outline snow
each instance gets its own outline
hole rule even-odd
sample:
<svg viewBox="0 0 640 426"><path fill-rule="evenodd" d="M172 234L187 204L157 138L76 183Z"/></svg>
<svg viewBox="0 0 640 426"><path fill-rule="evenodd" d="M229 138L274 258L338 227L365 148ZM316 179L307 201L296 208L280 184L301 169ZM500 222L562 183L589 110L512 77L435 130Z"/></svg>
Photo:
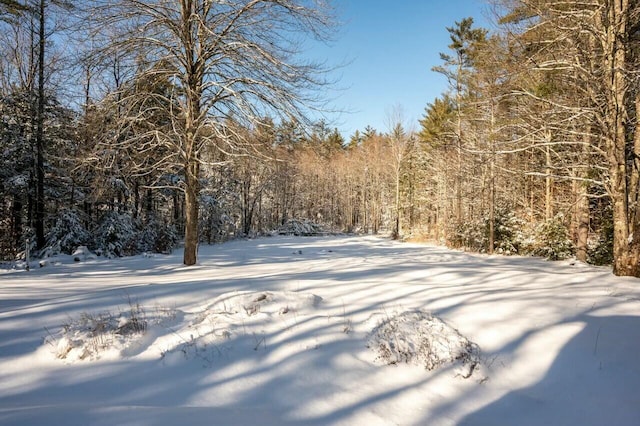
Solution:
<svg viewBox="0 0 640 426"><path fill-rule="evenodd" d="M428 370L432 370L438 368L444 364L460 364L459 373L461 377L467 378L471 377L480 363L478 346L462 336L454 329L438 318L422 311L410 311L401 313L385 319L373 330L368 342L368 347L372 348L377 354L377 359L387 364L395 364L403 362L422 366Z"/></svg>
<svg viewBox="0 0 640 426"><path fill-rule="evenodd" d="M305 237L282 236L200 247L198 266L181 266L182 253L74 262L72 256L60 256L41 269L0 271L0 425L114 425L235 424L454 425L637 425L640 414L640 282L636 279L614 277L608 270L569 261L549 262L534 258L474 255L434 246L400 243L373 237ZM424 364L424 341L436 348L468 347L479 362L467 379L455 351L433 350L439 361ZM404 350L392 363L383 360L372 341Z"/></svg>
<svg viewBox="0 0 640 426"><path fill-rule="evenodd" d="M74 261L78 261L94 260L97 258L95 254L91 253L91 251L85 246L79 246L73 251L72 256L74 259Z"/></svg>

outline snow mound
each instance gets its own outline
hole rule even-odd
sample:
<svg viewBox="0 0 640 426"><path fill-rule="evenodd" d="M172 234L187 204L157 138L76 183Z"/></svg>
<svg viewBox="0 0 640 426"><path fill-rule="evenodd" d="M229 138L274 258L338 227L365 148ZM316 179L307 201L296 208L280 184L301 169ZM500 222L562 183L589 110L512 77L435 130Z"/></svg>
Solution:
<svg viewBox="0 0 640 426"><path fill-rule="evenodd" d="M215 299L213 303L207 307L206 313L215 315L222 314L235 316L245 318L253 316L260 313L270 316L274 314L285 314L291 311L298 311L310 308L314 308L318 306L322 298L314 294L308 293L284 292L278 292L265 291L261 292L237 292L224 294Z"/></svg>
<svg viewBox="0 0 640 426"><path fill-rule="evenodd" d="M177 315L175 310L157 308L153 313L149 314L138 304L130 306L127 311L116 314L105 312L97 314L83 313L76 319L71 319L68 323L63 325L60 331L54 334L50 333L44 340L44 344L52 348L51 352L54 357L69 363L80 361L94 361L100 359L116 359L130 354L133 346L148 332L149 328L163 324Z"/></svg>
<svg viewBox="0 0 640 426"><path fill-rule="evenodd" d="M89 260L94 260L96 259L96 255L91 252L86 246L78 246L74 252L72 254L73 259L75 262L79 262Z"/></svg>
<svg viewBox="0 0 640 426"><path fill-rule="evenodd" d="M478 346L463 336L455 329L446 324L440 319L422 311L407 311L381 321L374 329L368 339L368 347L377 354L376 360L381 361L387 365L405 363L422 366L428 370L433 370L445 365L457 365L457 373L465 378L470 378L480 361L480 352Z"/></svg>
<svg viewBox="0 0 640 426"><path fill-rule="evenodd" d="M310 293L260 291L262 292L236 292L223 294L207 305L187 315L181 311L160 308L146 309L132 301L125 311L114 314L110 312L96 314L82 313L77 319L71 319L55 334L50 332L43 342L53 357L68 363L84 361L113 360L145 354L145 358L159 353L163 364L174 364L182 360L194 359L203 361L203 366L211 366L218 357L225 357L232 352L261 351L266 350L268 344L277 343L280 336L299 328L303 317L313 315L322 298ZM299 342L302 349L317 349L320 345L318 338L313 332Z"/></svg>
<svg viewBox="0 0 640 426"><path fill-rule="evenodd" d="M286 334L299 327L303 317L315 315L315 309L323 299L315 294L280 291L262 291L260 292L235 292L223 294L197 312L186 327L176 331L168 338L159 342L163 348L161 357L165 363L174 364L180 360L197 359L203 362L204 367L210 366L219 358L226 358L232 353L250 353L254 351L263 351L278 344L281 339L287 339ZM316 336L311 333L306 340L301 338L299 350L316 349L320 346Z"/></svg>

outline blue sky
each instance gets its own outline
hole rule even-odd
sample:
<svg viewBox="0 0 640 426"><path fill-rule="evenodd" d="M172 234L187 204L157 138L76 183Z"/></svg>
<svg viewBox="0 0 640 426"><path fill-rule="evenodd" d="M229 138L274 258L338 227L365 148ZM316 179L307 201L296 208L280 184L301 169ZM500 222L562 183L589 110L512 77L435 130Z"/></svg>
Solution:
<svg viewBox="0 0 640 426"><path fill-rule="evenodd" d="M330 127L337 127L347 140L355 130L362 130L368 125L380 131L387 131L389 111L400 105L406 120L418 126L417 120L421 118L427 104L446 90L446 80L440 75L431 71L432 66L442 64L438 53L447 52L450 41L446 27L471 15L477 26L490 27L486 15L486 5L480 0L335 0L343 26L330 45L312 49L315 59L325 59L332 64L345 63L335 74L340 77L335 89L328 94L337 109L351 111L346 113L328 115Z"/></svg>

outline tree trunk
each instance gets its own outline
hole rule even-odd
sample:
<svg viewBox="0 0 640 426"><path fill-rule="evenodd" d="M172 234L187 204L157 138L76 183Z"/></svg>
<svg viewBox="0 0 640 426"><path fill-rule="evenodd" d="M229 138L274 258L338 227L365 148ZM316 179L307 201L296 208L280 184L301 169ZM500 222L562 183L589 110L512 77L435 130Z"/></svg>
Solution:
<svg viewBox="0 0 640 426"><path fill-rule="evenodd" d="M495 250L495 186L493 172L493 164L491 165L490 190L490 204L489 227L489 254L493 254Z"/></svg>
<svg viewBox="0 0 640 426"><path fill-rule="evenodd" d="M173 220L173 225L178 227L179 228L183 228L179 224L181 216L178 190L174 189L172 192L173 210L172 218Z"/></svg>
<svg viewBox="0 0 640 426"><path fill-rule="evenodd" d="M141 210L140 206L140 202L139 183L137 178L134 182L133 193L134 205L133 209L132 214L133 219L137 219L139 215L140 210Z"/></svg>
<svg viewBox="0 0 640 426"><path fill-rule="evenodd" d="M146 195L145 199L146 199L145 205L146 215L145 215L147 219L151 216L154 210L153 199L153 193L151 188L147 188Z"/></svg>
<svg viewBox="0 0 640 426"><path fill-rule="evenodd" d="M545 220L550 220L554 217L553 202L553 189L554 181L552 175L553 172L552 167L551 148L548 144L545 148L545 167L546 165L545 174ZM550 131L545 131L545 141L549 143L551 142L552 136Z"/></svg>
<svg viewBox="0 0 640 426"><path fill-rule="evenodd" d="M38 99L36 123L36 185L35 218L36 248L41 249L45 246L44 223L44 123L45 98L44 81L45 39L45 0L40 0L39 5L39 24L38 71Z"/></svg>
<svg viewBox="0 0 640 426"><path fill-rule="evenodd" d="M580 182L578 182L579 192L578 190L576 205L576 217L577 221L576 238L576 258L582 262L587 262L588 237L590 221L588 190L588 184Z"/></svg>
<svg viewBox="0 0 640 426"><path fill-rule="evenodd" d="M252 182L253 178L251 172L247 171L244 177L244 181L242 185L242 229L245 236L249 235L252 227L253 215L253 205L251 197Z"/></svg>
<svg viewBox="0 0 640 426"><path fill-rule="evenodd" d="M395 182L395 214L393 235L393 239L399 239L400 235L400 172L399 167L396 171Z"/></svg>
<svg viewBox="0 0 640 426"><path fill-rule="evenodd" d="M631 167L631 173L629 187L631 214L631 218L630 223L632 227L631 232L635 235L636 231L640 231L640 93L636 93L635 102L634 104L636 121L634 130L633 153L633 163Z"/></svg>
<svg viewBox="0 0 640 426"><path fill-rule="evenodd" d="M632 226L629 219L633 217L629 204L629 197L627 157L627 131L626 122L629 116L625 104L630 89L626 74L627 45L628 35L627 21L629 17L630 8L628 0L618 0L607 4L606 10L607 16L601 20L606 23L605 28L605 77L612 83L607 101L607 121L610 127L607 144L611 184L610 190L613 204L613 215L614 235L613 254L614 258L613 271L615 275L640 277L640 236L637 232L631 233Z"/></svg>
<svg viewBox="0 0 640 426"><path fill-rule="evenodd" d="M23 205L21 197L17 195L14 195L12 205L12 228L14 248L15 247L17 248L22 247L23 243L22 239L23 235L23 225L22 221L23 211Z"/></svg>
<svg viewBox="0 0 640 426"><path fill-rule="evenodd" d="M463 59L460 52L458 52L458 64L456 78L456 106L457 120L456 124L457 160L457 165L455 181L456 189L456 204L455 208L456 216L456 227L459 228L462 224L462 113L461 109L462 97L462 85L461 81L462 75L462 67Z"/></svg>
<svg viewBox="0 0 640 426"><path fill-rule="evenodd" d="M489 169L489 205L490 211L489 224L490 228L489 233L489 254L493 254L495 249L495 239L496 235L495 224L495 207L496 202L495 173L496 153L495 138L496 138L495 131L496 127L495 112L494 113L495 106L492 101L490 113L490 128L489 139L491 154Z"/></svg>
<svg viewBox="0 0 640 426"><path fill-rule="evenodd" d="M576 258L582 262L587 262L588 252L588 239L590 227L590 207L589 190L590 184L586 181L574 181L576 188L575 214L576 230ZM591 165L588 145L583 147L582 163ZM588 171L584 170L577 170L576 175L581 178L588 179ZM592 128L588 127L590 135L594 133ZM589 141L593 143L593 136L591 136Z"/></svg>
<svg viewBox="0 0 640 426"><path fill-rule="evenodd" d="M187 165L185 173L186 177L185 200L185 237L184 256L183 263L188 266L196 264L197 260L198 236L198 218L199 214L198 185L198 163Z"/></svg>
<svg viewBox="0 0 640 426"><path fill-rule="evenodd" d="M611 173L612 180L615 184L615 192L612 196L613 210L613 229L614 227L613 256L614 260L613 265L613 271L615 275L624 276L636 276L634 269L638 266L634 268L633 261L630 251L629 230L627 218L627 212L628 210L625 190L624 175L620 177L621 171Z"/></svg>

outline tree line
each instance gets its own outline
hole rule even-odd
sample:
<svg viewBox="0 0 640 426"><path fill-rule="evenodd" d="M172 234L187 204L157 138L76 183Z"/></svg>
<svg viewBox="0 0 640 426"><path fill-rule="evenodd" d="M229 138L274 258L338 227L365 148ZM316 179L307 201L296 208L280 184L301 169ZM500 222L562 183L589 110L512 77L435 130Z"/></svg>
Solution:
<svg viewBox="0 0 640 426"><path fill-rule="evenodd" d="M105 221L130 225L106 238L108 250L132 245L119 239L129 231L149 229L152 218L160 227L175 229L185 242L184 264L195 264L205 175L212 168L222 169L239 157L261 158L260 148L245 138L267 119L305 123L308 109L319 107L315 92L326 83L323 64L300 60L300 40L307 38L325 40L333 29L332 9L325 1L266 0L242 1L181 0L163 1L104 0L88 3L58 0L2 1L2 88L4 169L2 183L3 226L7 231L3 244L4 257L18 252L28 238L36 251L58 250L50 234L70 221L95 233ZM170 216L158 214L161 209L172 211ZM170 201L155 202L159 196Z"/></svg>
<svg viewBox="0 0 640 426"><path fill-rule="evenodd" d="M463 19L448 29L451 37L450 52L442 55L443 64L433 69L447 77L451 90L427 106L420 134L432 172L430 190L439 194L429 200L437 215L430 230L459 246L474 246L487 251L520 249L530 241L534 250L552 250L543 241L568 239L566 246L579 260L599 262L612 261L615 274L639 276L640 247L638 190L640 141L638 114L640 103L638 71L640 47L640 7L636 2L603 0L555 2L537 0L495 1L493 7L499 26L492 32L474 27L472 18Z"/></svg>
<svg viewBox="0 0 640 426"><path fill-rule="evenodd" d="M186 264L196 263L197 244L268 232L298 218L324 224L329 229L435 240L456 247L492 253L531 253L552 258L575 257L595 263L612 263L615 274L640 276L640 203L640 134L637 113L640 109L639 75L640 6L628 0L551 1L545 0L502 0L491 3L498 24L490 31L465 18L447 28L452 42L433 71L445 76L450 89L428 104L418 126L405 122L398 111L392 111L382 131L368 126L346 139L323 121L310 122L307 111L322 104L316 91L328 83L324 64L299 61L299 36L327 40L335 20L324 2L183 0L140 2L121 0L96 1L87 9L71 1L2 1L2 60L0 144L3 154L0 170L0 250L4 259L16 258L29 238L37 251L68 251L82 242L111 255L122 255L148 250L165 251L184 238Z"/></svg>

